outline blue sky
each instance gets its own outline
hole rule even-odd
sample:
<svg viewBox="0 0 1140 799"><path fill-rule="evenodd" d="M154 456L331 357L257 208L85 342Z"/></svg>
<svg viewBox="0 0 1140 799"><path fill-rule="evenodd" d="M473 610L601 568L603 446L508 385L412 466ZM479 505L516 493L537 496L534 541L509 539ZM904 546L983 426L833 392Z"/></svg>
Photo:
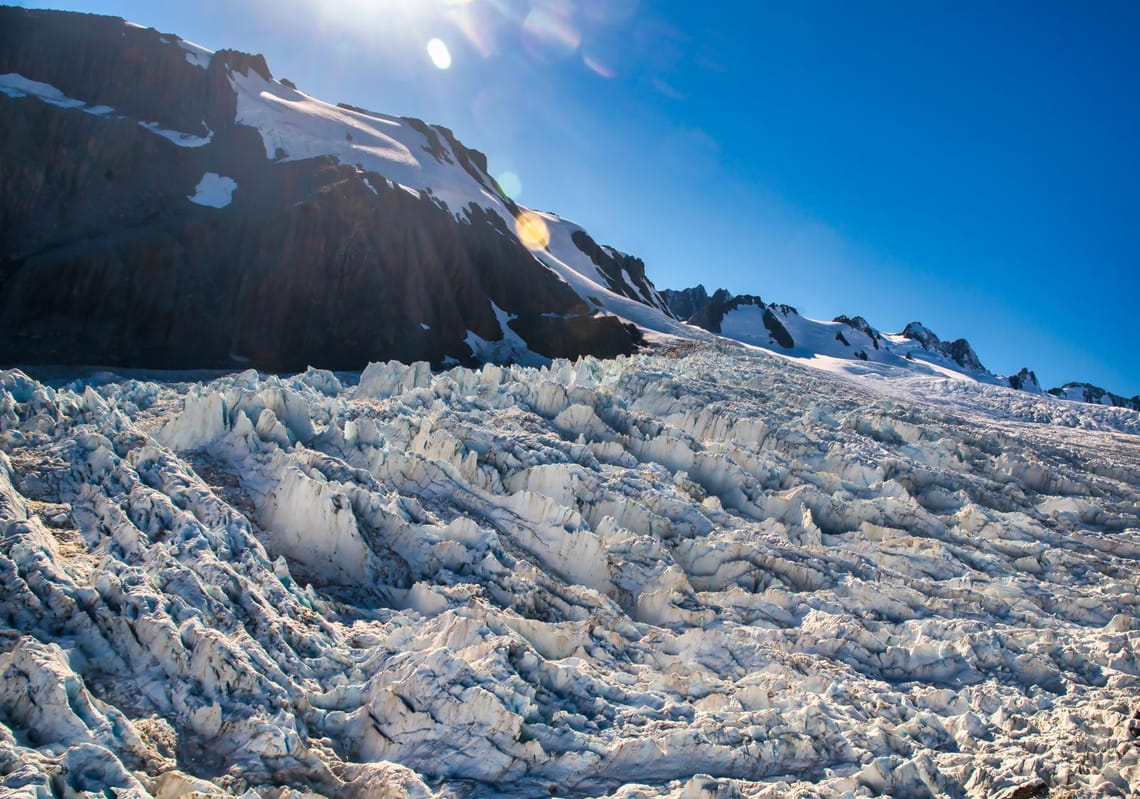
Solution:
<svg viewBox="0 0 1140 799"><path fill-rule="evenodd" d="M204 0L154 4L153 0L61 0L39 5L119 15L209 46L263 52L274 72L316 96L448 125L467 144L488 153L492 170L529 206L557 212L583 224L599 240L642 257L658 287L723 287L790 304L816 319L858 313L887 332L919 319L944 338L968 337L989 369L1006 374L1029 365L1047 386L1082 378L1127 395L1140 394L1140 21L1140 4L1133 2L767 2L667 0ZM435 37L447 43L453 64L440 71L428 56L426 44Z"/></svg>

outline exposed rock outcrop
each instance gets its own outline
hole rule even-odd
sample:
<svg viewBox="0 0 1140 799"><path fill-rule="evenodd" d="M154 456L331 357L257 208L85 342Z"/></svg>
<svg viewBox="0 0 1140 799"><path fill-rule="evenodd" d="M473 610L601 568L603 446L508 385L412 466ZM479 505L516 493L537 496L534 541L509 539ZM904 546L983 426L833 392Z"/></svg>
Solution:
<svg viewBox="0 0 1140 799"><path fill-rule="evenodd" d="M667 303L657 291L646 275L644 262L640 259L598 244L589 234L582 230L576 230L570 235L575 246L590 258L613 292L659 309L667 314L673 315Z"/></svg>
<svg viewBox="0 0 1140 799"><path fill-rule="evenodd" d="M715 291L708 303L693 314L689 322L712 332L721 333L723 320L728 313L739 308L751 306L763 310L767 307L759 296L751 295L732 295L723 289Z"/></svg>
<svg viewBox="0 0 1140 799"><path fill-rule="evenodd" d="M853 329L864 333L871 341L874 349L880 349L884 342L880 333L872 327L866 319L861 316L849 317L845 315L841 315L836 317L833 321L844 324Z"/></svg>
<svg viewBox="0 0 1140 799"><path fill-rule="evenodd" d="M774 340L782 347L786 349L791 349L795 347L795 342L793 338L786 328L773 313L770 308L765 308L763 319L764 326L769 332Z"/></svg>
<svg viewBox="0 0 1140 799"><path fill-rule="evenodd" d="M1008 380L1011 387L1015 389L1039 394L1044 393L1042 388L1035 373L1027 368L1023 368L1017 373L1009 377Z"/></svg>
<svg viewBox="0 0 1140 799"><path fill-rule="evenodd" d="M935 334L919 322L911 322L904 328L902 335L917 342L925 349L943 354L965 369L975 371L986 371L979 358L967 340L962 338L949 342L944 342Z"/></svg>
<svg viewBox="0 0 1140 799"><path fill-rule="evenodd" d="M708 303L710 298L703 284L694 287L680 290L665 289L660 292L671 312L677 318L683 320L689 320L694 314Z"/></svg>

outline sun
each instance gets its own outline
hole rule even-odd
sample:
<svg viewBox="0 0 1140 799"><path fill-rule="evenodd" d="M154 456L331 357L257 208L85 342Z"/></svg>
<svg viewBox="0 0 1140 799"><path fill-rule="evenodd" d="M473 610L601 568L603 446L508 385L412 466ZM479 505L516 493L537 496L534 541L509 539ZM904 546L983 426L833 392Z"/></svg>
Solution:
<svg viewBox="0 0 1140 799"><path fill-rule="evenodd" d="M427 42L426 49L429 57L435 67L441 70L445 70L449 69L452 63L452 58L450 50L445 42L438 38L433 38Z"/></svg>

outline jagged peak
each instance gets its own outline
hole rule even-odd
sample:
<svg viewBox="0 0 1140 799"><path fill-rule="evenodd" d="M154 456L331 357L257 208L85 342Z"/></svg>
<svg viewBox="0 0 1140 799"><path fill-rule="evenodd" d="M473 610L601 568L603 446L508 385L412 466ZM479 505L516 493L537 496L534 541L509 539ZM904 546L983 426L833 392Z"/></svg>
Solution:
<svg viewBox="0 0 1140 799"><path fill-rule="evenodd" d="M844 315L840 315L835 317L832 321L846 325L854 329L866 332L877 332L864 317L858 315L851 317Z"/></svg>
<svg viewBox="0 0 1140 799"><path fill-rule="evenodd" d="M936 334L920 322L915 321L907 324L900 335L919 342L928 347L938 344L942 341Z"/></svg>
<svg viewBox="0 0 1140 799"><path fill-rule="evenodd" d="M1028 391L1034 393L1044 393L1042 388L1035 373L1025 366L1013 375L1007 378L1011 387L1017 390Z"/></svg>
<svg viewBox="0 0 1140 799"><path fill-rule="evenodd" d="M738 307L744 305L762 308L767 308L768 306L759 295L744 294L731 296L731 298L726 304L732 307Z"/></svg>
<svg viewBox="0 0 1140 799"><path fill-rule="evenodd" d="M768 307L779 311L784 315L799 315L798 309L795 307L788 304L780 303L773 303L768 305Z"/></svg>

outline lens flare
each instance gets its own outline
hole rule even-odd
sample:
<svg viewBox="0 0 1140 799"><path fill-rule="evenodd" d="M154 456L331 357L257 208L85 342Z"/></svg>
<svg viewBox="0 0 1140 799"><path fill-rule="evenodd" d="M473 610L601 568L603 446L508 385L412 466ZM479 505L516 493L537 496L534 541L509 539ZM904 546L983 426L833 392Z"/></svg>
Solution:
<svg viewBox="0 0 1140 799"><path fill-rule="evenodd" d="M452 65L452 58L448 47L440 38L433 38L427 44L427 52L430 59L435 66L441 70L446 70Z"/></svg>
<svg viewBox="0 0 1140 799"><path fill-rule="evenodd" d="M570 19L556 12L562 10L535 6L525 18L522 29L525 44L533 56L545 59L553 58L559 60L572 56L578 49L582 41L581 33L572 25Z"/></svg>
<svg viewBox="0 0 1140 799"><path fill-rule="evenodd" d="M513 200L520 200L523 187L522 182L518 175L512 171L504 171L494 175L496 181L505 194Z"/></svg>
<svg viewBox="0 0 1140 799"><path fill-rule="evenodd" d="M536 213L529 211L522 211L515 221L516 232L522 244L532 251L546 250L550 242L550 231L545 221Z"/></svg>
<svg viewBox="0 0 1140 799"><path fill-rule="evenodd" d="M617 76L615 70L606 65L600 58L590 53L582 53L582 60L587 67L596 74L604 78L611 79Z"/></svg>

